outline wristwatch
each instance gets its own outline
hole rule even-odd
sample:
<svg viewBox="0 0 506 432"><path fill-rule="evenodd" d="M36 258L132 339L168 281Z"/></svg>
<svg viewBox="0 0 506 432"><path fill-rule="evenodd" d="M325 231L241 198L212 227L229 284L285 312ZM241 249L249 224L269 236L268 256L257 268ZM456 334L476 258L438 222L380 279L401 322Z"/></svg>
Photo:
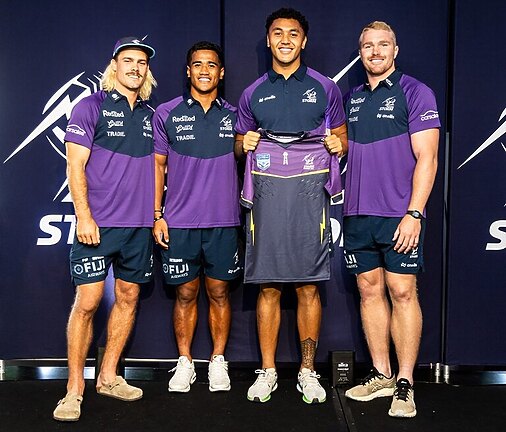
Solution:
<svg viewBox="0 0 506 432"><path fill-rule="evenodd" d="M417 219L423 219L423 216L421 212L417 210L409 210L405 213L408 214L414 218Z"/></svg>

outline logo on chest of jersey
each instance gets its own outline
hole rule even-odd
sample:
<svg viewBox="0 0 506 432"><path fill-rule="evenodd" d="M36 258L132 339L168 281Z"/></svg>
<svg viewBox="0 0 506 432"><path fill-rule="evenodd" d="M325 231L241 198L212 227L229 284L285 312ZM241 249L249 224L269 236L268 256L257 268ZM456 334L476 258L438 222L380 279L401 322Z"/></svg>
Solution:
<svg viewBox="0 0 506 432"><path fill-rule="evenodd" d="M190 122L194 122L196 118L195 119L195 115L193 116L183 115L179 117L175 116L172 117L172 121L173 123Z"/></svg>
<svg viewBox="0 0 506 432"><path fill-rule="evenodd" d="M359 104L363 103L365 101L365 97L360 97L362 98L357 98L355 99L351 98L350 102L352 105Z"/></svg>
<svg viewBox="0 0 506 432"><path fill-rule="evenodd" d="M146 131L152 132L152 128L151 121L149 117L150 116L145 116L142 122L144 123L143 126L143 130L148 130Z"/></svg>
<svg viewBox="0 0 506 432"><path fill-rule="evenodd" d="M232 119L230 119L230 114L226 116L220 121L220 130L223 131L232 131Z"/></svg>
<svg viewBox="0 0 506 432"><path fill-rule="evenodd" d="M276 99L276 96L274 95L270 95L270 96L259 98L258 102L261 103L265 102L263 101L267 101L271 100Z"/></svg>
<svg viewBox="0 0 506 432"><path fill-rule="evenodd" d="M266 153L261 153L256 155L256 164L258 168L259 169L263 171L267 170L270 166L270 154Z"/></svg>
<svg viewBox="0 0 506 432"><path fill-rule="evenodd" d="M113 120L109 120L107 123L109 129L115 127L123 127L123 120L116 120L118 121Z"/></svg>
<svg viewBox="0 0 506 432"><path fill-rule="evenodd" d="M358 106L354 106L356 107L351 107L349 113L350 115L354 113L359 111L360 109L360 107Z"/></svg>
<svg viewBox="0 0 506 432"><path fill-rule="evenodd" d="M382 105L379 109L379 111L393 111L395 107L396 98L394 97L389 97L382 102L383 106Z"/></svg>
<svg viewBox="0 0 506 432"><path fill-rule="evenodd" d="M315 156L311 154L306 154L303 159L304 160L304 164L303 169L306 170L314 170L314 160Z"/></svg>
<svg viewBox="0 0 506 432"><path fill-rule="evenodd" d="M317 103L317 92L313 89L315 88L313 88L306 90L303 94L302 102L305 103Z"/></svg>
<svg viewBox="0 0 506 432"><path fill-rule="evenodd" d="M111 111L103 110L102 113L104 117L112 117L121 118L125 117L124 112L122 111L119 112L115 111Z"/></svg>
<svg viewBox="0 0 506 432"><path fill-rule="evenodd" d="M177 125L176 128L176 133L180 133L182 131L192 131L193 129L193 124L188 124L186 125Z"/></svg>

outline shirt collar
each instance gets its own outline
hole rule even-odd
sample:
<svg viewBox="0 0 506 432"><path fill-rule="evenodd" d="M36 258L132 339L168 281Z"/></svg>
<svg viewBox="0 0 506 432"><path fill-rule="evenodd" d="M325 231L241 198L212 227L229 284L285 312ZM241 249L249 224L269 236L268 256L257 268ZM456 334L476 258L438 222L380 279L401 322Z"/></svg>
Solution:
<svg viewBox="0 0 506 432"><path fill-rule="evenodd" d="M390 89L399 82L400 79L402 75L402 73L399 69L395 69L388 77L383 80L379 82L378 87L382 86L387 88ZM365 85L370 91L370 86L368 82L367 81Z"/></svg>
<svg viewBox="0 0 506 432"><path fill-rule="evenodd" d="M195 105L197 105L201 106L200 102L194 98L192 96L190 92L189 91L185 91L183 95L183 97L184 101L188 108L190 108ZM223 106L223 102L221 98L219 97L218 97L212 102L211 107L214 105L218 107L221 110Z"/></svg>
<svg viewBox="0 0 506 432"><path fill-rule="evenodd" d="M108 97L115 103L117 103L122 100L127 100L125 96L120 93L115 89L114 89L108 93ZM144 103L147 101L142 100L139 95L136 101L136 104Z"/></svg>
<svg viewBox="0 0 506 432"><path fill-rule="evenodd" d="M299 81L303 81L303 80L306 75L307 71L307 67L303 62L299 67L289 78L294 77ZM283 75L279 74L276 72L271 68L268 72L268 76L271 82L274 83L277 79L282 78L284 79Z"/></svg>

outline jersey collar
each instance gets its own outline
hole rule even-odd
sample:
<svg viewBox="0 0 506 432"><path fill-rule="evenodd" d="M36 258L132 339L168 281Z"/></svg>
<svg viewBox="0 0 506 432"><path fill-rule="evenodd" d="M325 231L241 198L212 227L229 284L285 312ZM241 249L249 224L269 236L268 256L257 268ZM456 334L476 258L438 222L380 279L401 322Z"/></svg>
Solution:
<svg viewBox="0 0 506 432"><path fill-rule="evenodd" d="M395 69L388 77L383 80L379 82L377 88L381 87L385 87L389 89L390 89L398 83L402 75L402 73L399 69ZM370 86L368 82L365 83L365 88L369 89L370 91Z"/></svg>
<svg viewBox="0 0 506 432"><path fill-rule="evenodd" d="M303 81L306 75L307 71L307 66L303 63L301 63L301 64L297 70L289 77L289 80L292 76L294 77L299 81ZM278 79L284 79L283 75L276 73L271 67L268 72L268 76L271 82L273 83Z"/></svg>
<svg viewBox="0 0 506 432"><path fill-rule="evenodd" d="M191 96L191 93L187 91L184 92L183 97L184 101L188 108L190 108L195 105L197 105L201 106L200 102ZM223 106L223 102L221 98L219 97L218 97L212 102L211 107L214 105L218 107L221 110Z"/></svg>
<svg viewBox="0 0 506 432"><path fill-rule="evenodd" d="M114 89L108 93L108 97L115 103L117 103L122 100L126 100L126 97L120 93L115 89ZM136 101L136 105L141 103L145 103L147 101L142 100L139 96Z"/></svg>

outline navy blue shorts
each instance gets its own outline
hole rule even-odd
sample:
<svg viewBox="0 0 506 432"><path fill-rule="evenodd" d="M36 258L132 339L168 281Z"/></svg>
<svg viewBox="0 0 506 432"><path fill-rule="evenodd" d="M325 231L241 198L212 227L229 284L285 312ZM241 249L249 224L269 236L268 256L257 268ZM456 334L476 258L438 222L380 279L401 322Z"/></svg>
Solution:
<svg viewBox="0 0 506 432"><path fill-rule="evenodd" d="M167 284L179 285L193 280L198 277L202 268L207 276L219 280L232 280L239 276L243 268L241 256L238 245L238 227L227 227L223 228L184 229L174 228L169 228L169 250L161 249L164 279Z"/></svg>
<svg viewBox="0 0 506 432"><path fill-rule="evenodd" d="M398 217L356 216L349 216L344 218L344 254L347 270L353 274L360 274L378 268L385 268L388 272L403 274L415 274L423 270L423 243L425 228L425 219L421 220L422 224L418 247L406 254L397 252L393 249L396 243L391 240L402 218Z"/></svg>
<svg viewBox="0 0 506 432"><path fill-rule="evenodd" d="M76 286L105 280L111 264L113 265L114 277L128 282L140 284L148 282L152 279L153 258L152 254L153 246L153 240L150 228L140 227L136 228L100 228L100 244L96 246L86 245L78 241L76 235L70 253L70 268L72 281Z"/></svg>

